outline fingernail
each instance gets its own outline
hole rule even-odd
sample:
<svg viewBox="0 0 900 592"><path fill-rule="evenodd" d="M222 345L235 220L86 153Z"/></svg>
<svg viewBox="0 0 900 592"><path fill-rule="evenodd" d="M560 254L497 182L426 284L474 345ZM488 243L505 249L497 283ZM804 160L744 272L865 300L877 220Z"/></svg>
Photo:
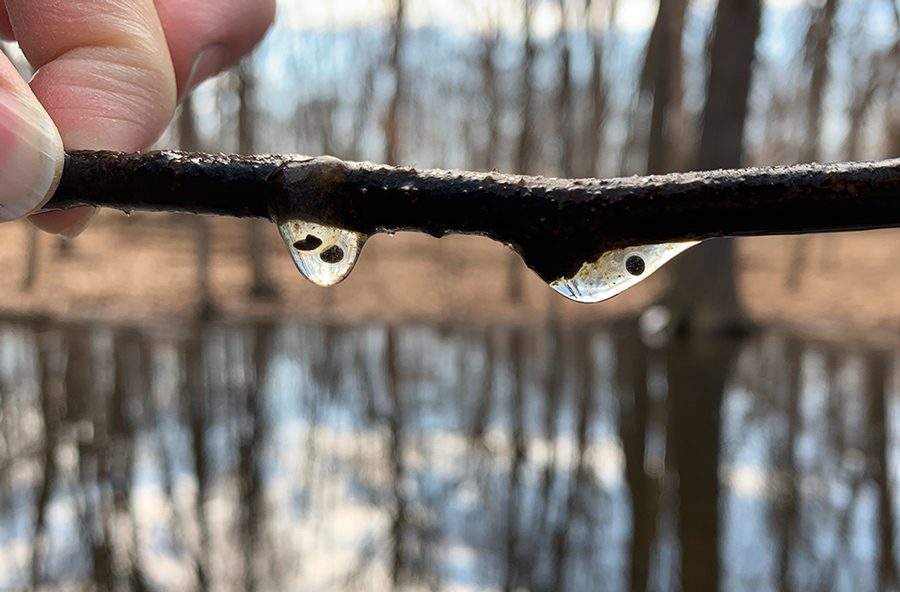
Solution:
<svg viewBox="0 0 900 592"><path fill-rule="evenodd" d="M199 51L196 56L178 102L183 101L197 86L205 80L219 73L228 64L228 52L224 46L220 45L210 45Z"/></svg>
<svg viewBox="0 0 900 592"><path fill-rule="evenodd" d="M38 104L0 90L0 222L16 219L26 215L43 205L55 190L62 172L64 157L62 142L56 128L48 115Z"/></svg>
<svg viewBox="0 0 900 592"><path fill-rule="evenodd" d="M64 229L56 233L57 235L67 239L74 239L84 232L90 225L99 213L100 209L98 208L94 208L82 218L72 224Z"/></svg>

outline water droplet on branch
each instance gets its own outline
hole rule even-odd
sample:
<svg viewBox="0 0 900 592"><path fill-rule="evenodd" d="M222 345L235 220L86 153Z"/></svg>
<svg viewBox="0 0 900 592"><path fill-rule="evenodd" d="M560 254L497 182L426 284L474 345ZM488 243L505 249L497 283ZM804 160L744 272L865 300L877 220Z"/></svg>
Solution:
<svg viewBox="0 0 900 592"><path fill-rule="evenodd" d="M315 284L324 287L336 285L345 279L354 268L367 237L363 234L299 219L288 219L278 222L280 233L299 271L309 280Z"/></svg>
<svg viewBox="0 0 900 592"><path fill-rule="evenodd" d="M603 301L619 294L650 276L672 258L699 242L685 242L638 246L610 251L601 256L596 262L585 263L574 277L556 280L549 285L563 296L579 302L590 303Z"/></svg>

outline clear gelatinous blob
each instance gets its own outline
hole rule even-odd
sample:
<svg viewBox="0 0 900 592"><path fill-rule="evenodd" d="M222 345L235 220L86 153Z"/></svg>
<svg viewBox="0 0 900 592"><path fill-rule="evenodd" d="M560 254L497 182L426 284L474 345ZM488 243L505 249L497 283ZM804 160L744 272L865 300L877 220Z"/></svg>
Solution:
<svg viewBox="0 0 900 592"><path fill-rule="evenodd" d="M638 246L610 251L601 256L596 262L585 263L574 277L556 280L550 284L552 288L564 296L578 302L591 303L603 301L617 295L650 276L664 264L681 253L699 242L685 242Z"/></svg>
<svg viewBox="0 0 900 592"><path fill-rule="evenodd" d="M299 219L286 219L278 223L281 235L299 271L309 280L317 285L325 287L338 284L349 275L356 263L367 236L362 234Z"/></svg>

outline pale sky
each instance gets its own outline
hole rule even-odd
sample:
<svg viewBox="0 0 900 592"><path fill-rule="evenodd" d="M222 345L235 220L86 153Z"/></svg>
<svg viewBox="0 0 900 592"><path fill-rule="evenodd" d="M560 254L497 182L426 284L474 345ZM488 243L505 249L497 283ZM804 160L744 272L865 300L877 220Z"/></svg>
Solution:
<svg viewBox="0 0 900 592"><path fill-rule="evenodd" d="M458 30L478 31L496 22L511 33L521 31L521 0L412 0L407 7L407 21L411 27L435 25ZM303 29L336 29L351 28L372 23L390 21L395 3L391 0L333 0L326 2L319 0L279 0L282 21L288 28ZM658 5L657 0L619 0L616 21L619 29L629 32L640 32L648 30L652 26ZM539 36L556 35L560 18L555 2L546 1L536 4L535 33ZM607 19L606 2L594 2L593 18L599 27L605 26ZM768 8L788 8L817 0L764 0ZM694 0L692 8L711 10L715 0ZM579 11L570 15L569 21L583 21Z"/></svg>

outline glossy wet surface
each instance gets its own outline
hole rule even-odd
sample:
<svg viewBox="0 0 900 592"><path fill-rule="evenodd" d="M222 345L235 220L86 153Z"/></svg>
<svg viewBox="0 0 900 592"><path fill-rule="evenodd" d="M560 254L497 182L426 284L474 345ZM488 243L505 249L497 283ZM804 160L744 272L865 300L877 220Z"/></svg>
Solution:
<svg viewBox="0 0 900 592"><path fill-rule="evenodd" d="M620 590L875 590L898 586L896 522L900 412L894 351L818 343L769 330L738 343L727 341L670 342L652 350L630 331L600 325L517 327L348 326L220 324L150 330L15 322L0 326L0 590Z"/></svg>

